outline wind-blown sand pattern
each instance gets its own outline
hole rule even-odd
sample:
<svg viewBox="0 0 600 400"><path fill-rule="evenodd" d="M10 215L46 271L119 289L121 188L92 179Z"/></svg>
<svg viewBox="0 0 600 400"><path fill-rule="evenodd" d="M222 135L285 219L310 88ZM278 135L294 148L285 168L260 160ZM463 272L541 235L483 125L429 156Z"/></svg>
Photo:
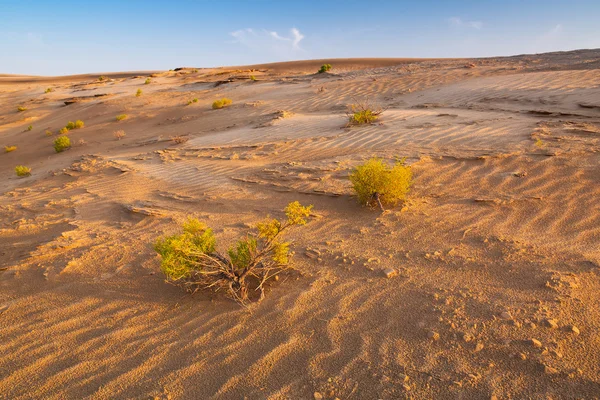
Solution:
<svg viewBox="0 0 600 400"><path fill-rule="evenodd" d="M16 145L18 150L0 155L0 399L244 399L380 399L600 398L600 50L587 51L471 60L413 60L405 59L319 60L230 68L111 74L102 83L93 75L52 78L0 75L0 146ZM192 214L213 227L222 250L266 215L279 216L287 203L296 200L316 207L308 226L293 232L295 270L270 286L265 300L246 309L218 294L202 292L191 296L164 282L152 243ZM357 205L347 177L353 167L374 155L390 161L403 156L413 169L415 183L405 203L382 214ZM347 104L367 99L386 108L378 124L346 128ZM51 146L59 128L80 118L86 127L69 132L73 148L57 155ZM212 111L211 102L224 96L233 99L232 106ZM13 167L20 164L33 168L31 177L16 178ZM333 65L332 73L314 74L325 60ZM387 279L381 270L394 267L399 276ZM177 144L170 137L187 136L188 142ZM118 141L112 134L123 129L127 135Z"/></svg>

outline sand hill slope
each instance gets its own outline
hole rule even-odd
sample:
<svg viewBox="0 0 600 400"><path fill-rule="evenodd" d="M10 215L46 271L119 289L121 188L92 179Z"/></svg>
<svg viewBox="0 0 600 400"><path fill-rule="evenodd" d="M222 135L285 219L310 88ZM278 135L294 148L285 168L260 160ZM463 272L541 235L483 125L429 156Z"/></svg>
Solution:
<svg viewBox="0 0 600 400"><path fill-rule="evenodd" d="M147 73L130 73L49 78L0 75L0 145L18 148L0 155L0 399L314 399L413 399L599 398L600 392L600 50L472 60L331 60L331 73L315 74L321 61ZM222 250L266 215L279 216L287 203L296 200L316 207L307 227L292 232L296 269L269 287L266 299L245 309L217 293L197 293L193 297L164 282L152 244L162 234L173 232L190 215L212 225ZM404 156L414 171L414 184L407 203L383 213L358 206L347 178L353 167L374 155L390 161ZM345 112L348 104L367 99L386 108L378 124L347 128ZM61 127L79 118L86 127L68 132L73 148L57 154L51 145ZM222 96L234 100L230 107L213 111L211 103ZM32 175L21 179L14 175L15 165L30 166ZM381 271L396 268L398 276L387 279ZM113 133L120 129L126 134L119 141Z"/></svg>

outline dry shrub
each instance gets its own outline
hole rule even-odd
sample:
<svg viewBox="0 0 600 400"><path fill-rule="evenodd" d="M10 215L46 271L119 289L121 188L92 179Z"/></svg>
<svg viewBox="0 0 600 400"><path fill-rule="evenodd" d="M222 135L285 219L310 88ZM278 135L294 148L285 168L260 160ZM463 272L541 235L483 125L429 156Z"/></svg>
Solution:
<svg viewBox="0 0 600 400"><path fill-rule="evenodd" d="M177 144L181 144L186 143L189 139L189 137L185 136L174 136L170 137L170 139L171 141Z"/></svg>
<svg viewBox="0 0 600 400"><path fill-rule="evenodd" d="M17 146L5 146L4 148L6 153L12 152L16 150L17 150Z"/></svg>
<svg viewBox="0 0 600 400"><path fill-rule="evenodd" d="M28 109L22 106L18 106L17 110L19 111L17 112L23 112L27 110Z"/></svg>
<svg viewBox="0 0 600 400"><path fill-rule="evenodd" d="M118 130L113 132L113 136L118 140L119 140L127 135L126 134L124 130Z"/></svg>
<svg viewBox="0 0 600 400"><path fill-rule="evenodd" d="M58 136L54 141L54 148L57 153L62 152L70 148L71 146L71 142L69 137L67 136Z"/></svg>
<svg viewBox="0 0 600 400"><path fill-rule="evenodd" d="M31 168L25 166L19 165L15 167L15 172L17 176L21 177L30 176L31 174Z"/></svg>
<svg viewBox="0 0 600 400"><path fill-rule="evenodd" d="M212 107L214 109L220 109L228 106L232 104L232 100L228 98L222 98L213 102Z"/></svg>
<svg viewBox="0 0 600 400"><path fill-rule="evenodd" d="M363 205L373 206L378 205L383 212L383 205L394 206L400 201L405 199L410 187L412 180L412 172L410 166L405 165L404 159L397 161L393 167L389 167L384 161L378 158L372 158L365 163L356 167L349 177L359 201Z"/></svg>
<svg viewBox="0 0 600 400"><path fill-rule="evenodd" d="M121 121L126 119L129 117L125 114L121 114L117 116L116 115L116 120L119 121Z"/></svg>
<svg viewBox="0 0 600 400"><path fill-rule="evenodd" d="M45 133L46 136L52 136L53 134L54 133L50 130L46 130Z"/></svg>
<svg viewBox="0 0 600 400"><path fill-rule="evenodd" d="M382 107L371 104L369 100L366 100L361 102L357 102L354 104L350 105L348 110L346 114L348 118L348 126L356 125L369 124L374 123L384 111Z"/></svg>
<svg viewBox="0 0 600 400"><path fill-rule="evenodd" d="M184 224L182 233L161 238L155 243L154 248L162 256L161 269L169 282L179 284L191 292L204 288L224 291L232 298L241 304L245 304L258 296L257 301L263 300L265 283L290 267L290 242L282 241L281 236L290 226L306 224L312 206L304 207L297 201L289 204L285 209L286 219L282 221L275 219L267 219L257 224L255 232L250 233L230 247L226 254L216 251L216 240L211 229L196 219L190 219Z"/></svg>

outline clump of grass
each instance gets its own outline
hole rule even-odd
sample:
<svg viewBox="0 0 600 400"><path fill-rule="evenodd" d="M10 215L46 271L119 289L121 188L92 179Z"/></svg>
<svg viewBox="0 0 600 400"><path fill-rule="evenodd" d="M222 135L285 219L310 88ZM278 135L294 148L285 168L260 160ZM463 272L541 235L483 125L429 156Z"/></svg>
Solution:
<svg viewBox="0 0 600 400"><path fill-rule="evenodd" d="M68 122L64 128L60 130L60 133L66 133L71 130L84 128L82 127L86 126L82 120L76 120L75 122L71 121ZM64 131L66 128L66 132Z"/></svg>
<svg viewBox="0 0 600 400"><path fill-rule="evenodd" d="M254 75L250 75L250 80L252 81L256 81L257 80L255 76Z"/></svg>
<svg viewBox="0 0 600 400"><path fill-rule="evenodd" d="M194 73L198 73L198 69L194 69L190 72Z"/></svg>
<svg viewBox="0 0 600 400"><path fill-rule="evenodd" d="M46 130L45 133L46 136L52 136L53 134L54 133L50 130Z"/></svg>
<svg viewBox="0 0 600 400"><path fill-rule="evenodd" d="M79 146L83 146L87 144L87 142L83 139L79 139L78 144Z"/></svg>
<svg viewBox="0 0 600 400"><path fill-rule="evenodd" d="M116 115L116 120L119 121L121 121L126 119L129 117L125 114L121 114L117 116Z"/></svg>
<svg viewBox="0 0 600 400"><path fill-rule="evenodd" d="M5 153L7 153L17 150L17 146L5 146L4 149L5 149Z"/></svg>
<svg viewBox="0 0 600 400"><path fill-rule="evenodd" d="M69 133L69 129L66 127L64 127L59 130L59 134L61 134L65 135Z"/></svg>
<svg viewBox="0 0 600 400"><path fill-rule="evenodd" d="M540 139L542 138L537 138L535 142L535 147L536 145L539 149L540 148L544 146L544 142Z"/></svg>
<svg viewBox="0 0 600 400"><path fill-rule="evenodd" d="M290 267L290 242L282 240L282 235L289 227L305 225L311 212L312 206L303 207L298 201L289 204L285 209L286 218L282 220L268 218L257 224L254 230L238 241L224 254L217 252L216 239L212 230L199 220L190 218L182 227L182 233L163 237L157 240L154 246L155 251L161 256L161 269L169 281L177 283L192 292L202 288L211 288L225 292L238 303L244 304L255 299L259 301L263 299L265 294L265 283Z"/></svg>
<svg viewBox="0 0 600 400"><path fill-rule="evenodd" d="M53 88L49 87L45 90L45 93L49 93L53 91Z"/></svg>
<svg viewBox="0 0 600 400"><path fill-rule="evenodd" d="M147 78L144 83L146 85L147 85L151 83L151 79L149 78Z"/></svg>
<svg viewBox="0 0 600 400"><path fill-rule="evenodd" d="M32 124L31 126L30 124L27 128L27 131L31 131L33 128Z"/></svg>
<svg viewBox="0 0 600 400"><path fill-rule="evenodd" d="M368 100L363 102L359 102L355 104L350 105L348 110L346 114L348 117L348 125L355 125L370 124L375 122L384 111L381 107L372 106Z"/></svg>
<svg viewBox="0 0 600 400"><path fill-rule="evenodd" d="M331 70L332 66L329 64L323 64L319 70L318 69L318 73L323 73L328 71Z"/></svg>
<svg viewBox="0 0 600 400"><path fill-rule="evenodd" d="M405 165L404 159L397 162L393 167L389 167L383 160L376 158L372 158L365 163L359 166L350 174L349 178L360 203L364 205L373 206L378 205L383 212L383 205L394 206L400 201L405 199L410 187L412 180L412 172L410 166Z"/></svg>
<svg viewBox="0 0 600 400"><path fill-rule="evenodd" d="M27 108L22 106L18 106L17 108L18 112L23 112L27 110Z"/></svg>
<svg viewBox="0 0 600 400"><path fill-rule="evenodd" d="M15 172L17 176L22 177L30 176L31 174L31 168L21 165L19 165L15 167Z"/></svg>
<svg viewBox="0 0 600 400"><path fill-rule="evenodd" d="M138 89L135 96L138 97L140 97L142 94L143 93L141 89Z"/></svg>
<svg viewBox="0 0 600 400"><path fill-rule="evenodd" d="M186 143L189 139L189 137L185 136L173 136L169 138L171 139L170 140L176 144L181 144Z"/></svg>
<svg viewBox="0 0 600 400"><path fill-rule="evenodd" d="M197 103L198 101L198 99L197 98L193 98L195 99L188 100L187 104L190 105L194 103Z"/></svg>
<svg viewBox="0 0 600 400"><path fill-rule="evenodd" d="M69 137L67 136L58 136L54 141L54 148L57 153L63 152L71 147L71 142Z"/></svg>
<svg viewBox="0 0 600 400"><path fill-rule="evenodd" d="M118 140L119 140L127 135L126 134L124 130L118 130L113 132L113 136Z"/></svg>
<svg viewBox="0 0 600 400"><path fill-rule="evenodd" d="M100 81L103 81L107 79L105 76L101 76L97 79Z"/></svg>
<svg viewBox="0 0 600 400"><path fill-rule="evenodd" d="M213 102L212 107L214 109L220 109L228 106L232 104L232 100L228 98L223 98Z"/></svg>

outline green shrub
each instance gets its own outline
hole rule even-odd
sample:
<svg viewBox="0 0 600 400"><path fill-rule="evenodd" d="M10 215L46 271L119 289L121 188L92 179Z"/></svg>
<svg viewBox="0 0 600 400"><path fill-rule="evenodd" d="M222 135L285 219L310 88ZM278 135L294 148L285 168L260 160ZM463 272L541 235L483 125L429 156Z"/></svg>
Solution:
<svg viewBox="0 0 600 400"><path fill-rule="evenodd" d="M378 205L383 212L383 205L387 205L394 206L400 201L405 199L410 187L412 179L412 172L410 166L406 166L404 160L398 161L393 167L389 167L383 160L377 158L373 158L361 165L360 165L350 174L349 178L360 203L366 205L373 206Z"/></svg>
<svg viewBox="0 0 600 400"><path fill-rule="evenodd" d="M31 131L33 128L32 124L31 126L30 124L27 128L27 131Z"/></svg>
<svg viewBox="0 0 600 400"><path fill-rule="evenodd" d="M254 75L250 75L250 80L252 81L256 81L257 80L255 76Z"/></svg>
<svg viewBox="0 0 600 400"><path fill-rule="evenodd" d="M161 257L161 269L169 281L179 283L190 291L205 287L226 291L232 298L245 305L250 299L250 293L258 293L260 301L264 296L264 284L289 267L290 243L281 240L281 234L290 226L306 224L306 220L313 206L304 207L296 201L286 206L285 213L287 218L282 221L275 219L267 219L257 224L254 232L250 233L230 247L225 255L216 250L216 240L211 229L197 219L190 219L184 224L182 233L160 238L154 245L155 250Z"/></svg>
<svg viewBox="0 0 600 400"><path fill-rule="evenodd" d="M19 165L15 167L15 172L17 176L22 177L28 176L31 175L31 168L25 166Z"/></svg>
<svg viewBox="0 0 600 400"><path fill-rule="evenodd" d="M223 98L213 102L212 107L214 109L221 109L221 108L229 106L231 103L232 105L232 100L228 98Z"/></svg>
<svg viewBox="0 0 600 400"><path fill-rule="evenodd" d="M45 93L49 93L53 91L54 90L50 87L48 87L45 91Z"/></svg>
<svg viewBox="0 0 600 400"><path fill-rule="evenodd" d="M59 134L68 134L69 130L67 127L64 127L59 130Z"/></svg>
<svg viewBox="0 0 600 400"><path fill-rule="evenodd" d="M105 76L101 76L97 79L100 81L103 81L107 79Z"/></svg>
<svg viewBox="0 0 600 400"><path fill-rule="evenodd" d="M121 121L127 119L128 116L125 114L120 114L122 115L118 115L116 118L117 121Z"/></svg>
<svg viewBox="0 0 600 400"><path fill-rule="evenodd" d="M54 148L57 153L61 152L70 148L71 146L71 142L68 136L58 136L54 141Z"/></svg>
<svg viewBox="0 0 600 400"><path fill-rule="evenodd" d="M318 69L318 73L323 73L328 71L331 70L332 66L329 64L323 64L319 70Z"/></svg>
<svg viewBox="0 0 600 400"><path fill-rule="evenodd" d="M75 123L75 129L80 129L84 127L84 122L81 120L76 120Z"/></svg>
<svg viewBox="0 0 600 400"><path fill-rule="evenodd" d="M138 97L140 97L142 94L143 93L141 89L138 89L135 96Z"/></svg>
<svg viewBox="0 0 600 400"><path fill-rule="evenodd" d="M17 108L18 112L23 112L27 110L28 109L22 106L20 106Z"/></svg>
<svg viewBox="0 0 600 400"><path fill-rule="evenodd" d="M147 85L151 83L151 79L149 78L147 78L144 83L146 85Z"/></svg>
<svg viewBox="0 0 600 400"><path fill-rule="evenodd" d="M369 101L365 101L359 103L350 105L347 113L348 119L348 125L356 125L369 124L373 123L378 120L379 116L383 113L383 109L379 107L372 106Z"/></svg>
<svg viewBox="0 0 600 400"><path fill-rule="evenodd" d="M84 127L84 122L81 120L76 120L75 122L69 121L63 129L70 130L79 129ZM60 133L67 133L65 132L61 132L63 131L62 128Z"/></svg>
<svg viewBox="0 0 600 400"><path fill-rule="evenodd" d="M4 148L6 153L7 153L17 150L17 146L5 146Z"/></svg>

